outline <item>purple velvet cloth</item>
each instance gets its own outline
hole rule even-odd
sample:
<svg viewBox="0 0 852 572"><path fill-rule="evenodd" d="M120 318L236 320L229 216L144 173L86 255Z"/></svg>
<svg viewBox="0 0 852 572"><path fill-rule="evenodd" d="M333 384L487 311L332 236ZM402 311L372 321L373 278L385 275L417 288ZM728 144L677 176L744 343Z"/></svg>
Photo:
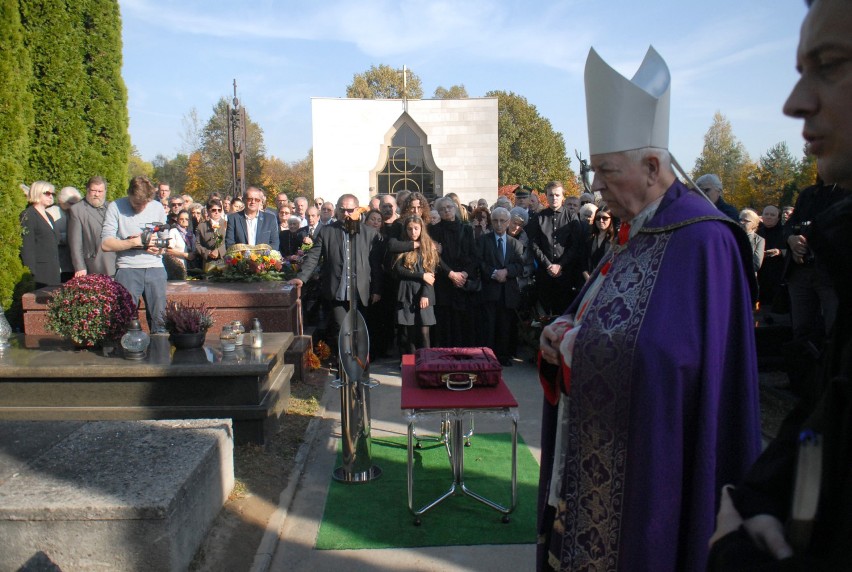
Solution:
<svg viewBox="0 0 852 572"><path fill-rule="evenodd" d="M542 471L539 497L540 569L702 571L707 563L707 542L713 531L720 487L739 480L760 451L758 386L752 311L754 280L750 250L744 233L710 204L677 182L669 188L655 215L621 252L607 254L602 262L613 261L600 291L586 313L574 350L570 399L566 402L564 474L557 511L546 509L558 416L555 408L545 403L542 433Z"/></svg>

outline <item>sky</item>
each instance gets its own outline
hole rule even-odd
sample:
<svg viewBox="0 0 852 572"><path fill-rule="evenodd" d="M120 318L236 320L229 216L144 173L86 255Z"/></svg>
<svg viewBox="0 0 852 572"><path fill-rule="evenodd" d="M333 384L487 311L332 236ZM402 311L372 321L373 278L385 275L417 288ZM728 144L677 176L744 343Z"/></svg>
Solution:
<svg viewBox="0 0 852 572"><path fill-rule="evenodd" d="M463 84L472 98L493 90L511 91L526 98L563 135L572 160L575 149L588 156L583 69L589 48L593 46L603 59L628 78L633 76L650 44L664 57L672 74L670 151L686 169L691 171L715 112L725 114L753 161L782 140L797 158L802 153L801 121L785 117L780 110L796 79L795 56L799 28L806 11L804 0L717 0L713 2L598 0L454 0L407 2L384 0L326 0L319 2L260 0L119 0L123 25L123 76L128 89L131 141L149 162L159 153L169 158L186 149L184 121L194 107L205 123L220 97L233 98L233 79L237 80L237 95L253 121L263 129L267 154L289 162L305 158L312 145L311 97L343 97L354 76L382 63L400 69L406 64L422 81L424 97L431 97L436 87Z"/></svg>

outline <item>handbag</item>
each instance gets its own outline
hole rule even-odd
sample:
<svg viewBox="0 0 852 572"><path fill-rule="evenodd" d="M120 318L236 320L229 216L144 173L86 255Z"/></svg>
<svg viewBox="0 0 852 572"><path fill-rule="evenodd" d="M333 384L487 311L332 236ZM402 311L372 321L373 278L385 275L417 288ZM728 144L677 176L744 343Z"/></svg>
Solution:
<svg viewBox="0 0 852 572"><path fill-rule="evenodd" d="M492 350L487 347L477 347L473 348L423 348L415 351L415 376L421 388L445 388L457 391L467 390L477 386L490 387L496 386L500 381L502 373L502 367Z"/></svg>

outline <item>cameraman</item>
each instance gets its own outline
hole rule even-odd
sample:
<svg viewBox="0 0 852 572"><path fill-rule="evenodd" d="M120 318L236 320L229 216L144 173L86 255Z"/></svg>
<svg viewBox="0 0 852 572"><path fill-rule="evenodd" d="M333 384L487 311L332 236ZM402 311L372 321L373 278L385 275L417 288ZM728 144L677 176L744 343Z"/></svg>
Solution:
<svg viewBox="0 0 852 572"><path fill-rule="evenodd" d="M805 389L803 381L812 369L836 317L838 297L831 279L827 271L814 256L808 245L808 235L811 221L850 194L836 185L826 185L818 180L817 184L802 190L799 194L793 213L784 226L784 233L789 249L785 275L789 290L791 317L793 332L793 346L787 354L791 360L788 371L792 388L800 396Z"/></svg>
<svg viewBox="0 0 852 572"><path fill-rule="evenodd" d="M120 198L110 204L106 212L102 234L101 250L117 253L115 279L128 290L138 307L140 295L145 301L149 328L152 333L166 333L159 321L166 306L166 287L167 277L161 256L168 245L158 244L159 234L150 230L157 226L163 226L166 215L162 204L155 199L156 193L155 187L147 177L137 176L131 179L127 192L127 197ZM143 244L143 238L147 239L147 244Z"/></svg>

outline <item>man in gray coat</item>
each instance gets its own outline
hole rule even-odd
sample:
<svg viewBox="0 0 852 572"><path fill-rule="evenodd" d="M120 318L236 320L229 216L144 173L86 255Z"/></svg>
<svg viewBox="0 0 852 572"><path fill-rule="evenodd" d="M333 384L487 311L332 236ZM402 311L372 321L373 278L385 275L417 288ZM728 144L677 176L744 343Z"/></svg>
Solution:
<svg viewBox="0 0 852 572"><path fill-rule="evenodd" d="M67 240L72 260L75 277L90 274L104 274L110 276L115 275L115 253L101 250L101 235L108 204L106 200L106 182L101 176L95 176L89 180L86 187L87 192L84 200L77 203L70 208L67 229Z"/></svg>

